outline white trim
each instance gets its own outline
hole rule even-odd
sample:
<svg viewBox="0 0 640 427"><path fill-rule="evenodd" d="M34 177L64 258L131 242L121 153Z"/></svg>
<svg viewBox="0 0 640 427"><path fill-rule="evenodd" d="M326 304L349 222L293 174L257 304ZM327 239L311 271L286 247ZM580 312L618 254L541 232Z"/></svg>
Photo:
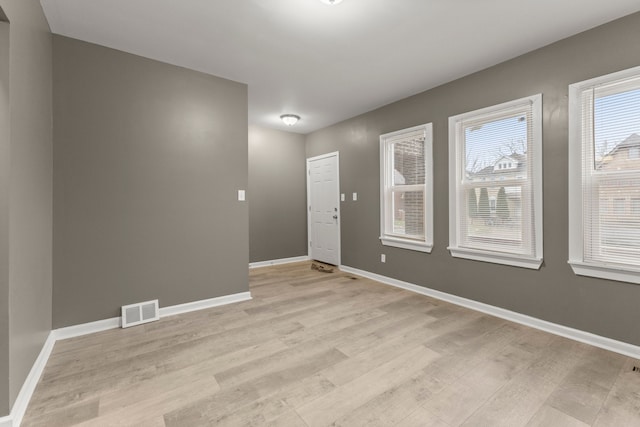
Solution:
<svg viewBox="0 0 640 427"><path fill-rule="evenodd" d="M497 317L550 333L634 358L640 360L640 346L634 345L554 323L487 304L417 285L369 272L346 266L341 265L340 270L348 273L362 276L385 284L414 292Z"/></svg>
<svg viewBox="0 0 640 427"><path fill-rule="evenodd" d="M382 236L379 238L383 246L389 246L418 251L422 252L431 253L434 244L428 244L423 241L417 241L413 240L387 236Z"/></svg>
<svg viewBox="0 0 640 427"><path fill-rule="evenodd" d="M584 256L585 239L584 232L584 218L583 181L584 177L583 134L583 112L582 93L587 89L610 84L615 84L616 82L640 77L640 65L632 68L612 73L569 85L569 129L568 137L569 159L568 165L569 199L569 262L574 273L578 275L625 282L629 283L640 284L640 271L635 269L631 266L616 265L585 261Z"/></svg>
<svg viewBox="0 0 640 427"><path fill-rule="evenodd" d="M252 299L250 292L244 292L214 298L186 303L177 305L160 308L160 318L181 314L230 304L250 300Z"/></svg>
<svg viewBox="0 0 640 427"><path fill-rule="evenodd" d="M53 330L52 333L54 333L56 341L90 334L112 329L119 328L121 324L121 317L113 317L115 318L110 318L82 324L74 325Z"/></svg>
<svg viewBox="0 0 640 427"><path fill-rule="evenodd" d="M171 306L163 307L159 309L160 318L166 317L219 306L243 301L250 300L251 296L250 292L245 292L202 300ZM121 327L121 316L62 328L54 330L56 340L66 339L81 336Z"/></svg>
<svg viewBox="0 0 640 427"><path fill-rule="evenodd" d="M522 98L449 117L449 248L451 255L455 257L527 268L536 269L541 267L543 256L543 188L542 135L542 93ZM462 241L460 227L460 218L462 210L459 188L465 168L464 158L461 154L462 122L470 118L476 118L480 121L486 121L501 115L506 111L524 107L530 104L532 117L532 140L528 148L533 154L528 166L531 170L530 180L532 189L531 202L533 206L533 217L530 224L533 229L532 241L534 248L534 253L528 256L487 251L477 248L472 249L460 247ZM528 225L523 226L529 230Z"/></svg>
<svg viewBox="0 0 640 427"><path fill-rule="evenodd" d="M43 372L56 340L55 335L52 330L49 334L38 356L25 380L15 401L11 410L10 415L0 418L0 427L20 426L30 400L34 391Z"/></svg>
<svg viewBox="0 0 640 427"><path fill-rule="evenodd" d="M117 317L56 329L50 332L19 393L9 415L4 417L0 417L0 427L18 427L21 422L34 391L50 356L56 341L90 334L120 327L121 317ZM250 291L234 294L166 307L160 309L160 317L166 317L219 306L226 305L251 299Z"/></svg>
<svg viewBox="0 0 640 427"><path fill-rule="evenodd" d="M539 269L543 260L540 258L533 258L521 256L513 254L476 250L474 249L447 247L453 257L493 263L532 269Z"/></svg>
<svg viewBox="0 0 640 427"><path fill-rule="evenodd" d="M286 264L306 261L311 260L307 254L306 256L302 256L286 258L255 262L249 263L249 267L250 269L266 267L270 266Z"/></svg>
<svg viewBox="0 0 640 427"><path fill-rule="evenodd" d="M310 163L315 161L336 156L336 173L337 197L336 204L338 220L338 226L337 259L336 265L341 265L341 226L342 222L341 209L340 176L340 160L339 151L336 151L312 157L306 159L306 178L307 200L306 210L307 216L307 239L308 259L312 259L312 250L311 243L312 229L311 214L310 210L311 206L310 193Z"/></svg>
<svg viewBox="0 0 640 427"><path fill-rule="evenodd" d="M604 279L620 281L637 284L640 284L640 272L632 269L620 266L612 266L600 265L578 261L573 261L568 261L576 275L601 278Z"/></svg>
<svg viewBox="0 0 640 427"><path fill-rule="evenodd" d="M327 153L320 155L312 157L306 159L307 162L319 160L335 156L338 157L339 157L339 151L335 151L333 152Z"/></svg>
<svg viewBox="0 0 640 427"><path fill-rule="evenodd" d="M379 136L380 148L380 238L382 245L430 253L433 247L433 237L434 231L433 216L433 123L427 123L384 134ZM394 236L386 233L391 227L390 208L385 202L392 186L390 175L391 171L389 145L406 137L424 135L425 185L416 185L416 187L423 187L424 193L424 240L420 241Z"/></svg>

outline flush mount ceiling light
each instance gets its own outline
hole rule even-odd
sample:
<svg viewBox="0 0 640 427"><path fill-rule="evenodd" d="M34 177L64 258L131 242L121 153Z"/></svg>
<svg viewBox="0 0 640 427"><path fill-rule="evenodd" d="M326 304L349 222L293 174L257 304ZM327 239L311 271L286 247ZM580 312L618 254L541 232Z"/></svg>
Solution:
<svg viewBox="0 0 640 427"><path fill-rule="evenodd" d="M288 126L292 126L298 122L299 119L300 121L300 116L292 114L285 114L280 116L280 119Z"/></svg>
<svg viewBox="0 0 640 427"><path fill-rule="evenodd" d="M342 0L320 0L324 3L330 5L336 5L342 2Z"/></svg>

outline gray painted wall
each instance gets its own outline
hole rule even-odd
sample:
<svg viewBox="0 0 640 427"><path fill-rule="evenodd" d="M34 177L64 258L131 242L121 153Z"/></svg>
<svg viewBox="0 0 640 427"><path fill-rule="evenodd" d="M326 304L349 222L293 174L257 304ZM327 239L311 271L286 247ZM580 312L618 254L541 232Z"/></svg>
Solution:
<svg viewBox="0 0 640 427"><path fill-rule="evenodd" d="M568 264L568 185L567 98L568 84L638 65L640 56L640 12L551 45L485 70L308 135L306 141L307 157L340 150L341 193L359 192L359 200L342 203L342 260L343 264L468 298L597 334L640 345L639 312L640 286L631 284L575 276ZM453 258L446 249L448 242L448 116L543 92L544 238L544 263L540 271ZM379 243L379 134L429 122L434 122L434 203L435 247L431 255L396 248L384 247ZM379 262L381 253L388 255L386 265Z"/></svg>
<svg viewBox="0 0 640 427"><path fill-rule="evenodd" d="M52 255L52 154L51 132L52 122L51 97L51 35L38 0L0 0L0 5L11 21L10 28L9 86L10 90L10 170L8 215L9 221L9 286L8 293L9 355L9 382L0 381L0 407L4 413L13 404L22 385L51 329ZM6 365L6 357L0 353L0 366ZM9 405L6 405L6 395L5 384L8 384Z"/></svg>
<svg viewBox="0 0 640 427"><path fill-rule="evenodd" d="M0 22L0 385L0 417L9 413L9 388L4 384L9 384L9 307L8 303L9 293L9 206L10 134L9 130L10 116L9 93L9 24L5 22ZM0 8L0 19L3 14Z"/></svg>
<svg viewBox="0 0 640 427"><path fill-rule="evenodd" d="M303 135L254 126L249 126L249 219L250 261L254 262L301 256L307 256L306 193L306 175L305 144Z"/></svg>
<svg viewBox="0 0 640 427"><path fill-rule="evenodd" d="M118 316L121 305L158 298L161 307L248 291L248 203L237 201L237 189L246 189L248 180L247 101L246 85L68 38L54 35L54 275L53 324L56 328Z"/></svg>

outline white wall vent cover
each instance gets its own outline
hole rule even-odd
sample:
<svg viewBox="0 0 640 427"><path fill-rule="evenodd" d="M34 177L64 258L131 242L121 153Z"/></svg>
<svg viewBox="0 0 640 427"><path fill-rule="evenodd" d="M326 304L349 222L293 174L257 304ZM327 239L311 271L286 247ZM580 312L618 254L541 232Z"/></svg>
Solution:
<svg viewBox="0 0 640 427"><path fill-rule="evenodd" d="M157 320L159 320L159 307L158 300L154 300L145 302L122 306L122 328L125 328Z"/></svg>

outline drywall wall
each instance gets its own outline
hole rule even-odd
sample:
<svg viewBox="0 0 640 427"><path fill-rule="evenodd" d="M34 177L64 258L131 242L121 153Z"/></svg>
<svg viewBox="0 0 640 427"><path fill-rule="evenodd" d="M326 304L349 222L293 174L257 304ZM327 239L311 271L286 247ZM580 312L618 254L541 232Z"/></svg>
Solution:
<svg viewBox="0 0 640 427"><path fill-rule="evenodd" d="M636 66L640 57L640 13L636 13L482 71L308 135L306 141L307 157L340 150L341 193L358 192L358 201L342 202L342 260L345 265L395 278L633 344L640 345L640 330L638 326L639 285L575 276L567 263L568 255L568 140L567 97L569 84L604 74ZM543 93L544 239L544 263L540 271L454 258L448 253L448 117L537 93ZM428 122L434 124L434 250L429 254L382 246L379 241L379 135ZM386 264L380 263L380 253L386 253Z"/></svg>
<svg viewBox="0 0 640 427"><path fill-rule="evenodd" d="M9 269L8 309L9 327L9 406L12 406L51 329L52 261L52 151L51 130L52 126L51 45L51 34L38 0L0 0L0 5L10 21L9 88L10 97L9 198L8 210L9 220Z"/></svg>
<svg viewBox="0 0 640 427"><path fill-rule="evenodd" d="M307 256L306 201L306 167L304 135L254 126L249 126L249 217L250 261L255 262L302 256Z"/></svg>
<svg viewBox="0 0 640 427"><path fill-rule="evenodd" d="M9 279L9 208L10 134L9 130L10 116L9 93L9 24L1 21L4 14L0 8L0 385L0 417L9 413L9 386L4 386L9 384Z"/></svg>
<svg viewBox="0 0 640 427"><path fill-rule="evenodd" d="M248 186L247 93L246 85L61 36L54 36L54 277L53 324L55 328L118 316L121 305L158 298L162 307L248 291L249 252L248 223L248 202L238 202L237 191Z"/></svg>

